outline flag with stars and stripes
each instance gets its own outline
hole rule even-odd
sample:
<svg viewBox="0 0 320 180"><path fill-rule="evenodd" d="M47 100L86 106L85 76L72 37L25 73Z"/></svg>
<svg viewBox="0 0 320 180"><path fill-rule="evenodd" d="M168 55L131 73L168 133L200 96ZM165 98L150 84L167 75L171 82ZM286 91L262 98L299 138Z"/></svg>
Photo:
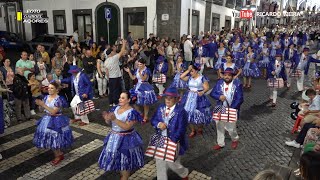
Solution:
<svg viewBox="0 0 320 180"><path fill-rule="evenodd" d="M147 149L145 153L146 156L156 158L154 159L159 159L170 162L174 162L176 160L178 153L177 148L178 150L178 144L170 140L170 138L157 134L155 134L151 136L150 142Z"/></svg>

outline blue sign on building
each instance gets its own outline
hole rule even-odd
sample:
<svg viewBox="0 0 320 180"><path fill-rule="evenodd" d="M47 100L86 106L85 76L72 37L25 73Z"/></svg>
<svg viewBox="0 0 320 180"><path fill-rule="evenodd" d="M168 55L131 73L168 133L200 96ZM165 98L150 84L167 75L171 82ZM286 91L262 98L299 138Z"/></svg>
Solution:
<svg viewBox="0 0 320 180"><path fill-rule="evenodd" d="M111 8L107 8L103 9L105 10L105 19L107 20L111 20L112 16L111 15Z"/></svg>

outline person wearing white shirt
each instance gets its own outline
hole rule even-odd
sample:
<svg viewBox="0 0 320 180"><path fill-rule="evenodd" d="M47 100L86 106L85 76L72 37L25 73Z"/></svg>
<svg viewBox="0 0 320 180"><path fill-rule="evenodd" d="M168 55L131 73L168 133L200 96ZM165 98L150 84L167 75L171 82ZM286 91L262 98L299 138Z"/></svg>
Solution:
<svg viewBox="0 0 320 180"><path fill-rule="evenodd" d="M78 30L75 30L73 34L73 37L75 42L79 42L79 39Z"/></svg>
<svg viewBox="0 0 320 180"><path fill-rule="evenodd" d="M189 36L188 34L187 39L184 43L184 56L186 63L186 65L188 68L191 63L192 61L192 50L194 47L191 41L192 38L190 34Z"/></svg>
<svg viewBox="0 0 320 180"><path fill-rule="evenodd" d="M119 103L118 102L122 89L122 73L120 69L120 57L121 57L125 54L126 48L126 40L122 40L122 46L121 50L118 54L117 52L117 48L114 46L110 49L106 51L105 50L106 55L106 59L104 63L107 70L109 74L109 91L113 94L108 96L110 106L114 106Z"/></svg>

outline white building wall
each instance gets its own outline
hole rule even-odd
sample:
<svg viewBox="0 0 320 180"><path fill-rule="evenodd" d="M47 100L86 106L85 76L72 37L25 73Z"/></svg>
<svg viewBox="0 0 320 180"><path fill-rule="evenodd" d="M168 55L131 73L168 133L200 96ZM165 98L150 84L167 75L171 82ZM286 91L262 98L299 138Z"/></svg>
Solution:
<svg viewBox="0 0 320 180"><path fill-rule="evenodd" d="M47 11L49 19L48 28L48 34L62 34L60 33L54 33L54 29L52 11L55 10L65 10L66 15L66 19L67 33L63 33L63 35L73 35L73 21L72 10L81 9L92 9L92 19L93 35L93 39L97 38L96 37L96 23L95 13L96 7L100 4L105 2L105 0L37 0L33 1L23 1L24 9L38 9ZM107 1L115 4L119 6L120 12L120 22L121 27L120 32L123 38L123 8L140 7L147 7L147 17L146 21L147 27L147 34L153 32L153 24L154 18L156 14L156 0L109 0ZM31 24L25 24L26 37L29 41L32 37L32 33Z"/></svg>
<svg viewBox="0 0 320 180"><path fill-rule="evenodd" d="M214 13L220 14L220 28L225 27L225 16L230 16L231 18L231 28L235 27L234 26L235 19L233 16L232 12L234 11L238 12L237 10L214 4L212 4L211 12ZM188 29L188 10L190 7L190 0L181 0L181 20L180 35L187 34L189 34ZM199 24L199 32L204 31L204 28L205 18L211 18L209 17L205 17L205 12L206 8L205 7L206 5L204 1L197 0L193 0L192 6L193 10L197 10L200 11ZM240 26L242 26L242 23L240 23Z"/></svg>
<svg viewBox="0 0 320 180"><path fill-rule="evenodd" d="M180 33L181 37L183 34L189 34L188 29L188 22L189 18L188 11L190 8L190 0L181 0L181 18ZM206 18L208 17L205 17L206 3L203 1L201 1L193 0L192 7L193 10L197 10L200 12L199 17L199 32L204 31L204 27L205 19Z"/></svg>
<svg viewBox="0 0 320 180"><path fill-rule="evenodd" d="M238 12L238 11L233 9L222 6L217 5L213 4L212 3L212 8L211 8L213 13L221 14L220 15L220 31L222 27L225 27L225 18L226 20L225 16L230 16L231 18L231 29L234 28L235 16L234 18L232 13L233 11ZM241 28L242 23L240 23L239 25Z"/></svg>

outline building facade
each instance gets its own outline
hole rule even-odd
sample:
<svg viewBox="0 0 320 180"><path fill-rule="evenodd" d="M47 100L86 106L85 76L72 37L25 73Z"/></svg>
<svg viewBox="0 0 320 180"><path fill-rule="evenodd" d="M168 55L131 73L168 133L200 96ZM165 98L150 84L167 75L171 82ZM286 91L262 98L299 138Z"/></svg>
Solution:
<svg viewBox="0 0 320 180"><path fill-rule="evenodd" d="M241 5L242 0L192 0L192 8L191 8L191 0L106 0L69 0L23 0L23 13L30 9L39 9L44 17L48 17L48 23L17 23L14 11L20 11L21 7L16 6L9 15L5 15L4 11L4 7L0 7L0 30L5 30L15 32L13 29L19 29L21 24L26 40L30 40L42 34L68 35L72 35L75 30L78 30L79 40L83 40L87 34L92 35L93 39L97 40L102 36L107 38L108 34L108 23L105 17L105 8L111 8L111 19L109 23L109 34L110 42L113 43L119 37L126 37L128 32L132 32L133 38L147 38L149 33L153 33L161 37L168 36L171 38L178 38L184 34L189 34L189 28L190 8L192 15L192 34L197 35L202 31L219 31L223 27L230 29L242 26L242 22L233 16L233 12L238 12ZM10 21L12 25L6 26L1 26L7 24L6 16L11 17ZM17 28L13 25L17 24Z"/></svg>

